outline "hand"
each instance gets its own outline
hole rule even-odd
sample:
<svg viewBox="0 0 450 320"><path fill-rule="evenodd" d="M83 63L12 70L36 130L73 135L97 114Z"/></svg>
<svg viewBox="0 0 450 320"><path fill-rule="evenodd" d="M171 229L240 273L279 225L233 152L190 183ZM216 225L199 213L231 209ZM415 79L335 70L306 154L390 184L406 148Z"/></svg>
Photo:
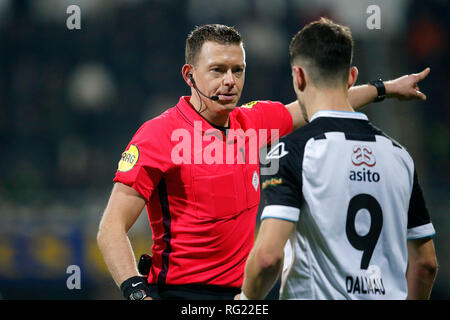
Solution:
<svg viewBox="0 0 450 320"><path fill-rule="evenodd" d="M154 300L149 296L148 296L143 299L144 300Z"/></svg>
<svg viewBox="0 0 450 320"><path fill-rule="evenodd" d="M240 300L240 293L238 294L236 294L234 298L234 300Z"/></svg>
<svg viewBox="0 0 450 320"><path fill-rule="evenodd" d="M426 95L419 90L418 82L426 78L430 72L430 68L428 67L421 72L415 74L405 75L396 79L384 82L386 90L386 96L390 98L394 97L400 100L408 100L419 99L423 101L427 99Z"/></svg>

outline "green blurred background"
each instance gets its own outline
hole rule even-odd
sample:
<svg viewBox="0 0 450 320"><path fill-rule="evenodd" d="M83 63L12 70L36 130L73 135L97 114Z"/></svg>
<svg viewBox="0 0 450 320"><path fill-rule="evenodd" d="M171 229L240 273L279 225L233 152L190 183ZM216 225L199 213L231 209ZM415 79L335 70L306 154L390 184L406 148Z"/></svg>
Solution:
<svg viewBox="0 0 450 320"><path fill-rule="evenodd" d="M419 86L429 99L425 102L401 102L390 100L364 109L374 123L406 147L415 160L422 186L437 233L435 241L440 269L432 295L432 299L450 299L449 209L450 205L450 80L448 76L450 68L450 6L447 0L420 1L416 0L322 0L318 1L286 0L219 1L211 0L0 0L0 225L0 299L121 299L121 295L108 272L96 244L96 231L112 187L112 179L125 146L142 123L174 105L180 96L190 93L181 76L186 36L194 26L206 23L221 23L235 26L243 34L247 56L246 84L240 104L261 98L289 103L294 100L288 57L288 47L291 36L307 23L321 16L327 16L351 28L355 41L355 64L360 70L358 84L379 78L390 79L431 66L431 75ZM151 248L151 234L145 211L129 234L137 257ZM68 5L77 4L81 11L81 29L69 30L66 25ZM81 289L68 290L66 268L75 264L81 268ZM381 29L370 30L366 25L369 5L377 5L381 10Z"/></svg>

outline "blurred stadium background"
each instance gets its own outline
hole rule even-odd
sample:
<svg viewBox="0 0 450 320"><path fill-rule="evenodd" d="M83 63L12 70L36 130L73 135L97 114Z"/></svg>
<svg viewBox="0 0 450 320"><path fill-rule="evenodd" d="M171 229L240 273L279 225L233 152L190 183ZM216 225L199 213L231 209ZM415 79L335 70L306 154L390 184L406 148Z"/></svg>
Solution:
<svg viewBox="0 0 450 320"><path fill-rule="evenodd" d="M355 64L360 70L359 84L378 78L389 79L431 66L431 74L419 87L429 96L426 102L399 102L393 99L364 109L376 124L406 147L415 159L425 195L437 233L435 240L440 268L432 299L450 299L449 209L450 205L450 77L450 6L447 0L397 0L391 1L369 0L254 0L250 1L176 0L0 0L0 140L1 146L0 169L0 299L121 299L121 295L110 277L96 244L97 226L112 187L112 179L122 152L133 134L143 122L175 104L179 96L190 94L180 74L184 59L184 43L186 35L196 24L221 23L235 26L243 33L247 54L247 79L241 103L258 99L268 99L289 102L294 100L288 58L288 44L293 34L308 22L325 15L351 27L355 40ZM151 236L145 212L129 233L137 256L150 250ZM370 30L366 27L367 7L374 4L381 8L381 30ZM81 30L68 30L66 9L73 3L81 8ZM78 265L81 269L81 290L66 288L68 265Z"/></svg>

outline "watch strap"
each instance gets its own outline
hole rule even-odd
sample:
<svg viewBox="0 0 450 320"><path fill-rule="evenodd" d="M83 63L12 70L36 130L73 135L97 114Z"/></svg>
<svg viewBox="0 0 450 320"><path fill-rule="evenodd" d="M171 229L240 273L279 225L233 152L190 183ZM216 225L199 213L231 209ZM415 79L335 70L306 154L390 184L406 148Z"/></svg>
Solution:
<svg viewBox="0 0 450 320"><path fill-rule="evenodd" d="M379 102L384 100L386 96L386 91L385 86L382 80L383 79L377 79L379 80L375 80L368 83L372 85L377 89L377 96L375 100L375 102Z"/></svg>
<svg viewBox="0 0 450 320"><path fill-rule="evenodd" d="M133 276L126 280L120 285L120 289L125 299L130 300L138 300L137 297L141 295L140 294L134 295L135 292L137 292L141 291L145 293L145 296L140 299L144 299L145 297L150 295L150 289L147 283L147 281L146 277L137 276Z"/></svg>

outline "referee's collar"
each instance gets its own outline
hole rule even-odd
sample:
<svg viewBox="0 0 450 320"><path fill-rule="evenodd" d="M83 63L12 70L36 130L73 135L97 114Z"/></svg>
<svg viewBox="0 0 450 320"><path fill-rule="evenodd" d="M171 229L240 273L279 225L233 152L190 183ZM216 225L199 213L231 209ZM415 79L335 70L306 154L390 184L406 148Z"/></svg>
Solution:
<svg viewBox="0 0 450 320"><path fill-rule="evenodd" d="M322 117L347 118L362 120L368 120L368 118L365 114L358 112L345 111L327 110L321 110L317 112L311 117L310 122L311 122L317 118Z"/></svg>

